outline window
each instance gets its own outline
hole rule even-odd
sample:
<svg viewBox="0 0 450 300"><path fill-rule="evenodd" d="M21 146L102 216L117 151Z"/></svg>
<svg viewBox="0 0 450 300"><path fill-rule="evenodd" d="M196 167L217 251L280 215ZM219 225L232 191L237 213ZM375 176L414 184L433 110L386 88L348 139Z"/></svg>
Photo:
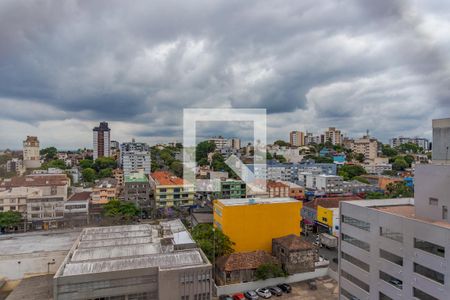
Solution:
<svg viewBox="0 0 450 300"><path fill-rule="evenodd" d="M445 248L441 246L422 240L415 238L414 239L414 248L422 250L441 257L445 257Z"/></svg>
<svg viewBox="0 0 450 300"><path fill-rule="evenodd" d="M327 218L326 217L322 217L322 221L325 222L327 222Z"/></svg>
<svg viewBox="0 0 450 300"><path fill-rule="evenodd" d="M436 206L438 205L438 200L439 199L430 197L429 200L429 205Z"/></svg>
<svg viewBox="0 0 450 300"><path fill-rule="evenodd" d="M403 282L400 280L382 271L379 271L379 278L390 284L396 288L401 289L402 289Z"/></svg>
<svg viewBox="0 0 450 300"><path fill-rule="evenodd" d="M392 300L394 299L386 295L381 292L379 292L379 300Z"/></svg>
<svg viewBox="0 0 450 300"><path fill-rule="evenodd" d="M357 278L349 273L341 269L341 276L346 279L358 286L364 290L368 292L370 292L370 286L366 283Z"/></svg>
<svg viewBox="0 0 450 300"><path fill-rule="evenodd" d="M399 232L396 232L391 229L385 227L381 227L380 225L380 236L382 236L389 239L397 241L401 243L403 243L403 234Z"/></svg>
<svg viewBox="0 0 450 300"><path fill-rule="evenodd" d="M448 218L448 210L447 206L442 206L442 218L443 220L447 220Z"/></svg>
<svg viewBox="0 0 450 300"><path fill-rule="evenodd" d="M413 288L413 296L418 299L423 300L440 300L436 298L414 287Z"/></svg>
<svg viewBox="0 0 450 300"><path fill-rule="evenodd" d="M370 231L370 223L363 221L350 217L343 215L342 216L342 222L353 226L366 231Z"/></svg>
<svg viewBox="0 0 450 300"><path fill-rule="evenodd" d="M161 193L165 192L164 193L168 190L165 188L160 188L159 192L160 191Z"/></svg>
<svg viewBox="0 0 450 300"><path fill-rule="evenodd" d="M380 249L380 257L391 262L401 266L403 266L403 258L392 253L384 250L382 249Z"/></svg>
<svg viewBox="0 0 450 300"><path fill-rule="evenodd" d="M342 240L349 243L366 251L370 251L370 244L367 243L363 241L357 239L345 234L342 234Z"/></svg>
<svg viewBox="0 0 450 300"><path fill-rule="evenodd" d="M414 272L428 278L437 282L441 284L444 284L444 274L441 273L428 268L419 264L415 263L414 264Z"/></svg>
<svg viewBox="0 0 450 300"><path fill-rule="evenodd" d="M342 288L341 289L341 295L342 295L349 299L360 300L360 299L350 293L346 290Z"/></svg>
<svg viewBox="0 0 450 300"><path fill-rule="evenodd" d="M341 258L362 269L368 272L370 271L370 266L366 263L344 252L341 253Z"/></svg>

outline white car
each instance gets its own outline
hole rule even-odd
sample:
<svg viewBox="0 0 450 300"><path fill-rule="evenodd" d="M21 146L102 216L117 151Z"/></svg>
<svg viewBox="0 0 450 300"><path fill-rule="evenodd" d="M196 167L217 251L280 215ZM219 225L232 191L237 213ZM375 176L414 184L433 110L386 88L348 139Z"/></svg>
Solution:
<svg viewBox="0 0 450 300"><path fill-rule="evenodd" d="M264 288L259 288L261 289L257 289L256 292L260 297L266 299L271 298L272 295L270 291L268 290L270 289Z"/></svg>

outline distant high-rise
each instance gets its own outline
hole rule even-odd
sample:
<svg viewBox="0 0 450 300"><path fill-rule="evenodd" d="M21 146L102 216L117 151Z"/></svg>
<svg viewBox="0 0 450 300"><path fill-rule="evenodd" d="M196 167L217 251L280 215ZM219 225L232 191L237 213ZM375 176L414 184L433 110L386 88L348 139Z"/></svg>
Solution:
<svg viewBox="0 0 450 300"><path fill-rule="evenodd" d="M93 149L94 153L93 156L94 160L100 157L109 157L110 155L110 129L107 122L102 122L101 121L100 126L94 128L93 131Z"/></svg>
<svg viewBox="0 0 450 300"><path fill-rule="evenodd" d="M134 141L134 138L132 142L130 142L121 144L120 149L120 163L122 167L124 172L124 176L128 176L132 173L139 172L137 171L142 170L145 175L149 175L151 171L151 162L150 147L145 143L139 143Z"/></svg>
<svg viewBox="0 0 450 300"><path fill-rule="evenodd" d="M340 145L342 140L342 135L340 130L334 127L330 127L326 132L325 130L325 139L326 143L328 141L332 143L334 145Z"/></svg>
<svg viewBox="0 0 450 300"><path fill-rule="evenodd" d="M432 157L433 163L449 163L450 159L450 117L445 119L436 119L432 121L433 133L432 153Z"/></svg>
<svg viewBox="0 0 450 300"><path fill-rule="evenodd" d="M304 146L305 142L305 136L303 132L299 131L291 131L290 134L290 144L293 146Z"/></svg>
<svg viewBox="0 0 450 300"><path fill-rule="evenodd" d="M27 136L27 138L23 143L23 161L25 168L29 169L30 168L38 168L41 166L40 159L40 146L38 138L34 136Z"/></svg>

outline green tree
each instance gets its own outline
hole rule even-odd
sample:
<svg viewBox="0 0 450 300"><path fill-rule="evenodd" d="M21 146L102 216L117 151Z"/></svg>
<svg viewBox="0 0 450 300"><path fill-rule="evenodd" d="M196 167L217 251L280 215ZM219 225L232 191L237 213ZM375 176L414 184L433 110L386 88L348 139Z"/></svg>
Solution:
<svg viewBox="0 0 450 300"><path fill-rule="evenodd" d="M389 183L386 188L389 196L389 198L409 198L414 197L414 192L412 188L406 185L405 181L401 181L402 182Z"/></svg>
<svg viewBox="0 0 450 300"><path fill-rule="evenodd" d="M356 165L344 164L339 170L338 175L343 177L345 181L346 180L351 180L355 177L360 176L366 174L366 172L364 168L362 166Z"/></svg>
<svg viewBox="0 0 450 300"><path fill-rule="evenodd" d="M110 157L98 157L100 158L96 159L93 165L93 167L98 173L101 169L105 169L109 168L114 169L117 167L117 163L115 159Z"/></svg>
<svg viewBox="0 0 450 300"><path fill-rule="evenodd" d="M394 157L398 155L398 151L397 150L392 148L388 145L382 145L382 154L385 156L390 157Z"/></svg>
<svg viewBox="0 0 450 300"><path fill-rule="evenodd" d="M265 280L270 278L283 277L287 276L287 274L278 264L272 263L264 263L266 264L262 264L256 269L255 274L255 276L257 280Z"/></svg>
<svg viewBox="0 0 450 300"><path fill-rule="evenodd" d="M333 163L333 158L329 157L322 157L318 156L320 157L315 157L313 158L316 163Z"/></svg>
<svg viewBox="0 0 450 300"><path fill-rule="evenodd" d="M387 198L385 194L380 192L367 192L365 198L366 199L383 199Z"/></svg>
<svg viewBox="0 0 450 300"><path fill-rule="evenodd" d="M56 168L63 169L63 170L67 168L66 164L65 164L64 160L58 159L56 160L52 160L48 162L43 164L41 167L41 169Z"/></svg>
<svg viewBox="0 0 450 300"><path fill-rule="evenodd" d="M366 184L370 184L369 180L363 177L359 176L355 176L353 179L353 180L357 180L358 181Z"/></svg>
<svg viewBox="0 0 450 300"><path fill-rule="evenodd" d="M121 201L117 199L112 199L114 200L111 200L106 204L104 206L103 212L105 216L106 216L129 221L139 215L139 210L134 203L125 201Z"/></svg>
<svg viewBox="0 0 450 300"><path fill-rule="evenodd" d="M392 165L393 170L398 171L402 171L409 167L409 165L403 157L397 156L399 157L396 157Z"/></svg>
<svg viewBox="0 0 450 300"><path fill-rule="evenodd" d="M7 211L5 212L0 212L0 229L2 229L13 226L17 226L21 222L22 218L21 214L19 212L15 211Z"/></svg>
<svg viewBox="0 0 450 300"><path fill-rule="evenodd" d="M270 154L272 153L266 152L266 160L272 160L273 158L274 157Z"/></svg>
<svg viewBox="0 0 450 300"><path fill-rule="evenodd" d="M409 168L410 167L411 167L412 164L415 160L413 156L411 155L406 155L403 157L406 162L407 162Z"/></svg>
<svg viewBox="0 0 450 300"><path fill-rule="evenodd" d="M398 175L398 171L392 170L386 170L382 172L382 175L391 176L396 176Z"/></svg>
<svg viewBox="0 0 450 300"><path fill-rule="evenodd" d="M214 143L210 141L203 141L198 144L195 150L196 152L196 161L198 162L202 160L203 159L207 160L208 156L208 154L215 151L216 147Z"/></svg>
<svg viewBox="0 0 450 300"><path fill-rule="evenodd" d="M182 162L178 160L174 160L170 165L170 169L176 176L181 177L183 176L183 166Z"/></svg>
<svg viewBox="0 0 450 300"><path fill-rule="evenodd" d="M290 144L282 140L278 140L274 142L274 145L277 145L281 147L286 146L290 146Z"/></svg>
<svg viewBox="0 0 450 300"><path fill-rule="evenodd" d="M84 182L94 182L94 181L96 178L96 171L94 169L90 168L86 168L82 170L82 175Z"/></svg>
<svg viewBox="0 0 450 300"><path fill-rule="evenodd" d="M418 153L423 152L423 149L417 145L413 143L404 143L406 144L401 144L401 145L397 147L398 151L402 152L403 153Z"/></svg>
<svg viewBox="0 0 450 300"><path fill-rule="evenodd" d="M45 159L48 160L52 160L56 158L57 156L57 152L58 152L56 148L54 147L47 147L49 148L45 148L41 150L40 151L40 155L45 155Z"/></svg>
<svg viewBox="0 0 450 300"><path fill-rule="evenodd" d="M286 158L282 155L274 155L274 157L277 161L278 159L278 162L282 163L286 163L287 162Z"/></svg>
<svg viewBox="0 0 450 300"><path fill-rule="evenodd" d="M237 178L237 176L231 168L226 164L224 159L222 155L219 153L214 153L213 157L212 155L212 160L211 165L213 170L216 171L221 171L228 172L229 177L233 178Z"/></svg>
<svg viewBox="0 0 450 300"><path fill-rule="evenodd" d="M89 159L82 159L84 160L80 160L79 164L82 169L91 168L93 168L93 160Z"/></svg>
<svg viewBox="0 0 450 300"><path fill-rule="evenodd" d="M219 229L215 228L210 224L199 224L193 228L191 233L193 238L211 262L212 262L218 257L222 256L229 255L234 252L233 247L234 243Z"/></svg>
<svg viewBox="0 0 450 300"><path fill-rule="evenodd" d="M112 169L111 168L107 168L105 169L101 169L98 173L98 178L106 178L113 177Z"/></svg>
<svg viewBox="0 0 450 300"><path fill-rule="evenodd" d="M363 163L365 159L365 158L364 154L360 153L356 153L354 156L354 160L355 158L358 162Z"/></svg>

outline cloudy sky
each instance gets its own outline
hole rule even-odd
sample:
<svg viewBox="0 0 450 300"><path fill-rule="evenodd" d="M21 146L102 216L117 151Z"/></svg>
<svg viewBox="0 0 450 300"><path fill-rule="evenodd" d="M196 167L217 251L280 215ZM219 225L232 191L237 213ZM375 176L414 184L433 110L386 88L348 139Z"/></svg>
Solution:
<svg viewBox="0 0 450 300"><path fill-rule="evenodd" d="M53 145L65 149L91 146L93 126L103 119L111 123L113 140L126 141L132 138L153 143L182 139L182 108L200 107L266 108L268 113L268 140L287 139L290 130L319 132L328 126L340 127L348 136L359 136L368 128L373 135L385 141L394 135L431 136L431 118L450 117L450 3L444 0L408 1L379 0L375 1L338 0L324 1L253 1L249 0L197 1L154 0L150 1L99 1L1 0L0 5L0 148L20 148L25 135L38 135L43 146ZM226 126L213 126L212 134L218 134Z"/></svg>

